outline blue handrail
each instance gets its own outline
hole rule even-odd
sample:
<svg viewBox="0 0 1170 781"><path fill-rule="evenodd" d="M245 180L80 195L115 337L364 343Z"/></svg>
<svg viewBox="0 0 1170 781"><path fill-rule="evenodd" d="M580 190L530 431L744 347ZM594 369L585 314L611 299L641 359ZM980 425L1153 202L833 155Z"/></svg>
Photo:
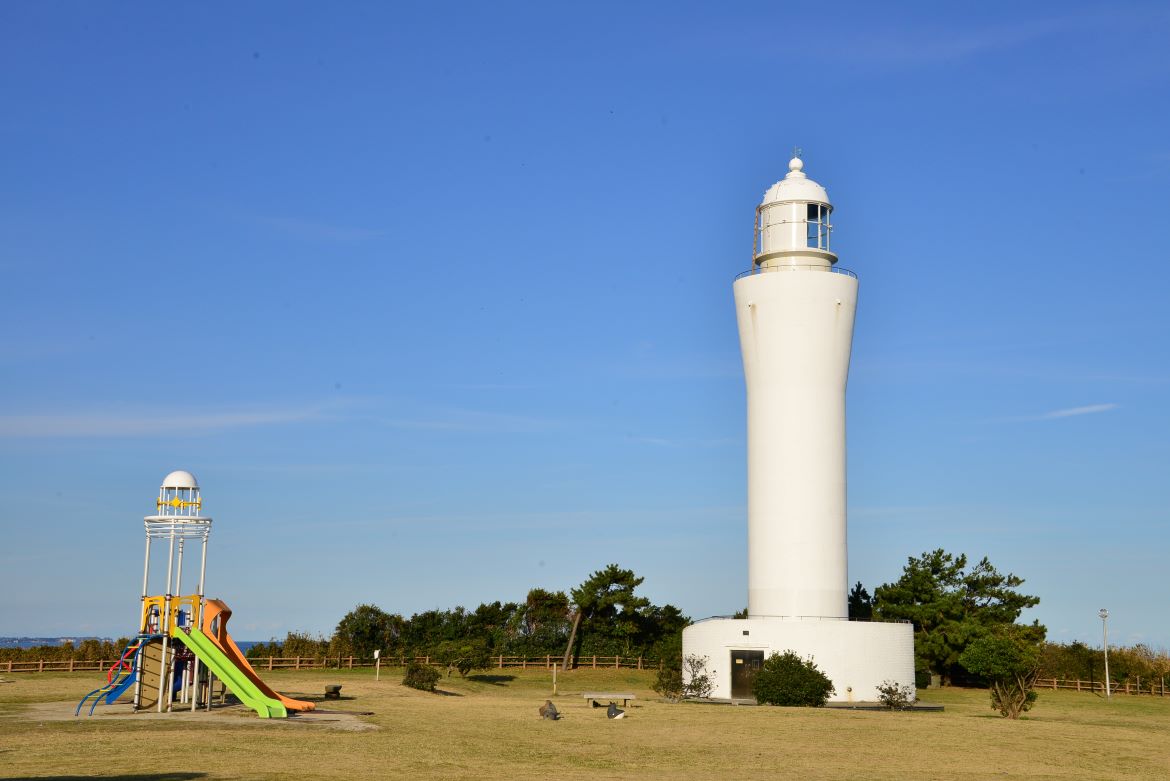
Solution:
<svg viewBox="0 0 1170 781"><path fill-rule="evenodd" d="M81 710L90 697L94 697L88 715L92 716L97 704L105 697L107 704L112 704L126 689L136 679L138 658L145 646L153 636L143 635L130 642L123 651L115 665L118 669L117 675L109 680L107 684L90 692L82 698L75 712L75 716L79 716ZM128 669L123 666L127 663L126 657L132 653Z"/></svg>

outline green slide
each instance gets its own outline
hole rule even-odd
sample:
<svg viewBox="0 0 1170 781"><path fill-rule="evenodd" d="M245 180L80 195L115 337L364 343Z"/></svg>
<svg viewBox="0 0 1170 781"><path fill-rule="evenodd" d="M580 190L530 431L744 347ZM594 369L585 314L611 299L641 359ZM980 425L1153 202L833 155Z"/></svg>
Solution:
<svg viewBox="0 0 1170 781"><path fill-rule="evenodd" d="M173 637L188 647L208 669L222 680L231 692L235 695L247 706L255 711L260 718L287 718L287 710L282 703L267 696L254 685L243 672L230 661L212 642L207 636L197 629L192 628L189 633L185 630L175 630Z"/></svg>

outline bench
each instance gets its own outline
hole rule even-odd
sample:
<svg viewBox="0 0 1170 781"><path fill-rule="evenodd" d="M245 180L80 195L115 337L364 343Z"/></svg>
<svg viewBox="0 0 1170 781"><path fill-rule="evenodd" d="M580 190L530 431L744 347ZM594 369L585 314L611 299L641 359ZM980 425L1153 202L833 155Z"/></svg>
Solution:
<svg viewBox="0 0 1170 781"><path fill-rule="evenodd" d="M581 695L585 699L590 701L593 707L603 707L599 701L613 702L620 699L622 703L623 708L627 707L627 703L631 700L637 699L633 693L597 692L587 692Z"/></svg>
<svg viewBox="0 0 1170 781"><path fill-rule="evenodd" d="M325 685L325 693L324 695L325 699L341 699L340 691L343 685L334 685Z"/></svg>

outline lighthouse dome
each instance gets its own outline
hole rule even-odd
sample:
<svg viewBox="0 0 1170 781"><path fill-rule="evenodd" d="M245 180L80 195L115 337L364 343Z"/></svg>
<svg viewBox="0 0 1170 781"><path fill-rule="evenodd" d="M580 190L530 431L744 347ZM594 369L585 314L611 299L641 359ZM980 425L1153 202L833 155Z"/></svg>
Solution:
<svg viewBox="0 0 1170 781"><path fill-rule="evenodd" d="M809 178L803 172L803 161L798 157L793 157L789 162L789 173L780 181L772 185L765 193L762 205L780 202L803 201L830 204L829 198L824 187Z"/></svg>

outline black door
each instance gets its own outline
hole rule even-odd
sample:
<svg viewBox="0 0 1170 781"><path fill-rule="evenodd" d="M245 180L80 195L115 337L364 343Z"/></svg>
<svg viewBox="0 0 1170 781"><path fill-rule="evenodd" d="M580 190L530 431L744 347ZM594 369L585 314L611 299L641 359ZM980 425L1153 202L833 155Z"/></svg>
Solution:
<svg viewBox="0 0 1170 781"><path fill-rule="evenodd" d="M755 672L759 670L764 660L764 652L753 650L731 650L731 695L733 699L752 698L752 682Z"/></svg>

